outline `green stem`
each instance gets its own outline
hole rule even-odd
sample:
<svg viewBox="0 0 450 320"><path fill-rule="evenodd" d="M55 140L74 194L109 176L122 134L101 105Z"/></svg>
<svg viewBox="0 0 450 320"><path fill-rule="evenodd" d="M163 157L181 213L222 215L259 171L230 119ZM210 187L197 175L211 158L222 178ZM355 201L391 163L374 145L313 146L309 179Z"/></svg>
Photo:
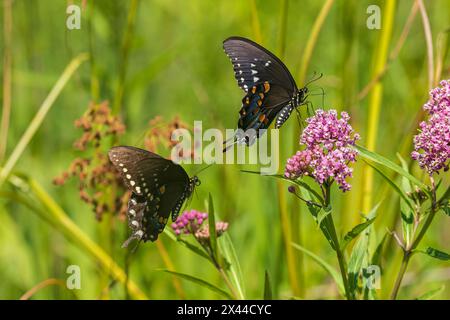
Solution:
<svg viewBox="0 0 450 320"><path fill-rule="evenodd" d="M236 298L237 300L238 295L234 287L228 277L226 273L223 268L219 266L218 269L218 270L220 274L224 280L225 283L229 289L231 293L235 300Z"/></svg>
<svg viewBox="0 0 450 320"><path fill-rule="evenodd" d="M122 108L123 98L125 90L126 70L127 72L128 59L131 47L132 37L134 29L135 19L137 12L138 4L138 0L132 0L129 9L127 19L127 26L124 37L121 50L121 54L118 85L114 100L113 109L114 114L119 114Z"/></svg>
<svg viewBox="0 0 450 320"><path fill-rule="evenodd" d="M228 277L227 273L225 271L222 267L221 265L216 258L211 247L205 246L204 246L200 243L210 257L211 261L217 270L218 270L226 285L229 289L234 299L237 300L239 296L236 291L236 290Z"/></svg>
<svg viewBox="0 0 450 320"><path fill-rule="evenodd" d="M328 230L329 230L336 253L342 278L346 297L348 301L353 299L352 293L351 295L350 290L347 274L347 265L345 259L344 253L341 249L331 211L325 218L325 222ZM331 201L330 197L331 193L331 189L330 184L327 184L324 191L324 210L330 210Z"/></svg>
<svg viewBox="0 0 450 320"><path fill-rule="evenodd" d="M402 262L401 266L394 285L393 289L391 293L391 300L395 300L397 297L398 292L405 273L407 269L411 255L406 251L404 251Z"/></svg>
<svg viewBox="0 0 450 320"><path fill-rule="evenodd" d="M5 0L3 3L4 12L3 13L4 18L3 21L3 33L4 37L3 46L4 46L3 53L3 94L2 115L0 127L0 162L2 162L6 152L10 120L11 108L12 86L12 79L11 75L12 67L12 27L13 23L12 21L13 17L12 12L12 0Z"/></svg>

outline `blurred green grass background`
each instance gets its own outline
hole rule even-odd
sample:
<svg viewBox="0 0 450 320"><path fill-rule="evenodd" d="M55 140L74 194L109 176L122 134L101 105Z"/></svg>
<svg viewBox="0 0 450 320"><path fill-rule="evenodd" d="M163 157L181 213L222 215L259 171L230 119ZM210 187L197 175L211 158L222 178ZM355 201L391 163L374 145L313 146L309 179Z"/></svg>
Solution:
<svg viewBox="0 0 450 320"><path fill-rule="evenodd" d="M51 1L23 0L12 2L12 29L0 32L3 50L7 31L11 37L12 73L11 115L6 155L10 154L49 91L71 59L83 52L89 52L92 58L83 64L69 81L15 167L37 180L84 232L107 251L119 265L124 266L126 251L119 247L127 234L126 225L118 220L97 222L91 208L79 199L76 180L57 188L51 180L63 171L78 154L72 145L81 133L73 124L85 111L90 102L108 100L112 106L118 105L128 131L120 143L141 146L149 120L159 115L168 121L176 115L192 126L194 120L202 120L204 128L235 128L242 93L233 78L232 67L222 49L222 41L232 35L241 35L259 41L272 52L284 52L283 59L294 76L298 75L303 52L324 1L162 1ZM217 214L230 223L229 232L241 264L247 298L262 298L265 269L270 273L275 296L284 299L294 296L305 298L336 298L336 289L330 277L314 262L295 253L300 292L294 292L288 273L279 208L279 192L276 179L241 173L238 165L215 165L201 174L202 184L191 204L192 209L206 210L204 202L209 192L213 195ZM66 266L73 264L81 266L81 289L74 292L81 299L126 298L122 284L113 284L103 268L73 242L67 240L62 234L23 205L2 197L0 201L0 299L18 299L32 287L48 278L66 279ZM358 102L357 95L372 78L381 30L370 30L366 27L367 7L375 3L384 9L387 1L338 0L333 3L321 29L305 76L321 71L325 76L310 88L322 87L326 92L325 107L348 111L352 118L352 125L362 136L362 145L366 144L369 110L367 97ZM382 82L384 87L378 129L376 151L394 160L397 152L408 159L416 116L428 96L428 76L426 43L421 18L418 13L397 59L392 62ZM171 276L156 270L166 266L156 245L148 243L139 248L130 266L130 276L150 299L178 299ZM422 257L413 260L400 297L413 298L443 284L447 287L438 297L448 299L450 295L450 269L449 264ZM336 266L335 257L304 207L294 208L289 194L284 194L292 228L304 246ZM352 192L336 195L338 232L344 233L361 220L363 164L360 160L355 169ZM162 234L161 239L177 271L195 275L222 286L216 270ZM374 203L382 201L375 227L378 238L399 224L398 197L375 175L373 193ZM425 1L435 45L438 34L450 26L450 2L445 0ZM386 298L400 262L400 251L391 240L387 249L380 297ZM439 214L424 241L432 246L449 244L449 218ZM396 3L390 53L398 41L414 1L401 0ZM280 173L287 157L295 152L293 134L297 123L293 116L280 132L281 144ZM65 8L72 3L82 6L81 30L67 30ZM185 297L196 299L219 298L205 288L181 281ZM32 297L43 299L64 299L74 297L61 286L48 286ZM442 78L449 78L449 59L444 62ZM118 102L117 96L123 74L123 101ZM321 105L321 97L312 97L315 107ZM134 2L137 16L128 18ZM192 175L199 167L185 166ZM4 5L0 9L2 18L7 14Z"/></svg>

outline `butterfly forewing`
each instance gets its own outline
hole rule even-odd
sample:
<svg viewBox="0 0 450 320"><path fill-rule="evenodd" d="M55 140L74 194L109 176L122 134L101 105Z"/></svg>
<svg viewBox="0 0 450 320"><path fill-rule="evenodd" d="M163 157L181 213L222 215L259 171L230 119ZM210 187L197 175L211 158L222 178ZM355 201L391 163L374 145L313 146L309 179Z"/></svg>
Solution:
<svg viewBox="0 0 450 320"><path fill-rule="evenodd" d="M128 206L128 211L129 225L133 232L131 239L136 238L154 241L163 230L170 214L175 216L179 213L174 214L178 209L180 201L181 205L189 192L189 177L183 168L169 160L163 158L156 154L137 148L125 146L112 148L109 153L110 160L121 173L125 183L132 193Z"/></svg>
<svg viewBox="0 0 450 320"><path fill-rule="evenodd" d="M244 138L239 131L236 135L236 142L250 145L262 134L259 130L268 128L277 115L282 110L293 110L291 107L284 109L288 104L292 107L298 93L297 86L292 76L287 68L280 59L266 49L254 42L248 39L239 37L231 37L224 41L224 49L233 64L236 79L239 85L246 93L243 99L238 124L238 128L247 131L251 129L258 131L257 135L253 135L253 139ZM284 117L277 122L278 127L282 125L291 112L284 112Z"/></svg>
<svg viewBox="0 0 450 320"><path fill-rule="evenodd" d="M226 53L230 59L233 65L235 73L235 77L240 87L246 91L254 85L267 81L273 85L279 85L287 91L287 96L291 96L297 92L297 86L289 71L282 61L269 51L258 44L248 39L240 37L230 37L224 41L223 46Z"/></svg>

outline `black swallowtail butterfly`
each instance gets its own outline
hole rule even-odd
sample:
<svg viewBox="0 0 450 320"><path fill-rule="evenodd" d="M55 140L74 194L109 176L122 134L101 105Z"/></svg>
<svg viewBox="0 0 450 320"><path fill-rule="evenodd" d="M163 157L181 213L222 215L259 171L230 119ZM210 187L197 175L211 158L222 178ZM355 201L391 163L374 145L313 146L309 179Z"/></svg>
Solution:
<svg viewBox="0 0 450 320"><path fill-rule="evenodd" d="M118 146L109 150L109 159L121 174L128 189L132 192L127 211L128 223L132 231L130 238L124 242L123 247L128 246L129 242L134 239L146 241L155 241L164 229L170 214L173 222L177 218L185 200L190 197L194 190L200 183L196 175L190 178L181 166L152 152L129 146Z"/></svg>
<svg viewBox="0 0 450 320"><path fill-rule="evenodd" d="M290 72L281 60L272 53L258 44L248 39L240 37L230 37L223 42L224 51L230 59L233 65L236 79L240 88L244 90L246 94L242 100L242 107L239 112L240 116L238 123L238 128L243 130L238 130L235 139L237 143L249 145L253 144L257 137L259 138L261 134L258 129L267 129L276 117L275 128L280 128L289 117L294 108L304 103L306 99L308 91L306 87L298 89L296 84ZM242 131L246 131L248 129L254 129L257 136L244 135Z"/></svg>

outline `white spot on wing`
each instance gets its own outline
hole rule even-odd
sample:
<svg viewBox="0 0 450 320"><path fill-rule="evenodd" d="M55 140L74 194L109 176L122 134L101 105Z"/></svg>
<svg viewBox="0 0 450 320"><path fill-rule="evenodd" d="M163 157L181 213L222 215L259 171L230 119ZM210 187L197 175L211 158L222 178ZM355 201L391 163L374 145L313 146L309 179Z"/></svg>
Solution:
<svg viewBox="0 0 450 320"><path fill-rule="evenodd" d="M253 80L255 83L260 79L258 77L254 77Z"/></svg>
<svg viewBox="0 0 450 320"><path fill-rule="evenodd" d="M144 234L142 230L138 230L135 234L137 236L141 238L143 235Z"/></svg>
<svg viewBox="0 0 450 320"><path fill-rule="evenodd" d="M255 70L251 70L252 74L253 75L258 73L259 72Z"/></svg>

